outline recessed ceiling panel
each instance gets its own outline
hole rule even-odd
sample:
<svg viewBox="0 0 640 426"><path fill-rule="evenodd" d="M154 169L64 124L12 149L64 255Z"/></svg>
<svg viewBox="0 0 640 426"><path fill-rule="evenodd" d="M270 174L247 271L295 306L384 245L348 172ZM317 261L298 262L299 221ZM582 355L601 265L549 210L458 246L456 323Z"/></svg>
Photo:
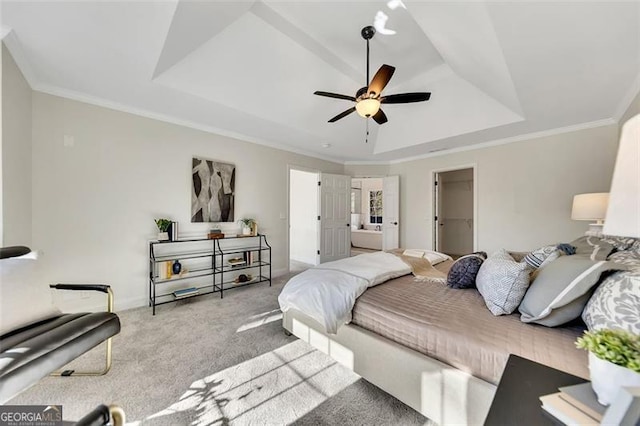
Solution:
<svg viewBox="0 0 640 426"><path fill-rule="evenodd" d="M427 86L432 95L428 102L405 105L383 105L390 122L379 128L375 150L377 154L436 141L458 135L489 129L523 120L524 119L450 70L439 71L439 79L435 81L429 79L429 75L418 77L398 88L401 92L409 86Z"/></svg>
<svg viewBox="0 0 640 426"><path fill-rule="evenodd" d="M388 1L327 2L309 1L286 2L269 0L265 3L305 31L316 40L331 49L334 54L347 61L356 69L361 70L364 83L366 43L360 33L363 27L373 25L377 15L381 14L387 17L385 28L396 32L392 35L385 35L379 30L370 42L372 74L384 63L403 69L408 79L444 63L442 58L408 10L402 7L389 8Z"/></svg>

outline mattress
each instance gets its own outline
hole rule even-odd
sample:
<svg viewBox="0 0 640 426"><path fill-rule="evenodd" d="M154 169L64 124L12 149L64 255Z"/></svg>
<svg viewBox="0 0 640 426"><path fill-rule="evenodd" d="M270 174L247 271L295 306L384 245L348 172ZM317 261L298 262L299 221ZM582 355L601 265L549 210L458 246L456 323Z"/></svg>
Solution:
<svg viewBox="0 0 640 426"><path fill-rule="evenodd" d="M411 274L368 289L358 299L354 307L352 323L412 349L464 371L491 383L498 384L510 353L518 355L583 378L589 379L587 351L576 349L574 342L584 329L583 325L554 328L522 323L518 314L496 317L486 307L481 295L474 289L452 289L443 284L439 284L415 281ZM449 265L438 265L440 269Z"/></svg>

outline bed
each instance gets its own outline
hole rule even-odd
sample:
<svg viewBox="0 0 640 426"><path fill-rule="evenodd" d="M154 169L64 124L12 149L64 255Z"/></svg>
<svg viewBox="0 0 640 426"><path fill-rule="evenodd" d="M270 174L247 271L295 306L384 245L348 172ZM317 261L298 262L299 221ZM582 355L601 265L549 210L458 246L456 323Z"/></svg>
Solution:
<svg viewBox="0 0 640 426"><path fill-rule="evenodd" d="M475 289L461 290L451 289L442 283L416 281L412 275L404 275L366 289L356 301L351 314L351 322L340 327L335 334L328 333L325 326L299 309L292 308L284 311L283 324L285 329L320 350L437 423L444 424L482 424L489 409L499 379L509 354L513 353L588 379L586 352L575 350L574 342L584 329L581 325L550 329L546 327L522 323L517 314L495 317L488 311L480 294ZM437 264L435 268L445 273L450 268L452 261Z"/></svg>

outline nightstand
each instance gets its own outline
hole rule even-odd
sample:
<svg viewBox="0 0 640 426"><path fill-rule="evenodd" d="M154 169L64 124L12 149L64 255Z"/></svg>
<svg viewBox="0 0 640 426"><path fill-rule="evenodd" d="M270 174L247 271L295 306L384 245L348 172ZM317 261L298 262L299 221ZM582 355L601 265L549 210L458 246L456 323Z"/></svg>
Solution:
<svg viewBox="0 0 640 426"><path fill-rule="evenodd" d="M510 354L487 417L485 421L486 426L526 424L537 425L552 425L556 424L544 411L541 407L540 396L558 392L558 387L574 385L588 381L561 371L515 355Z"/></svg>

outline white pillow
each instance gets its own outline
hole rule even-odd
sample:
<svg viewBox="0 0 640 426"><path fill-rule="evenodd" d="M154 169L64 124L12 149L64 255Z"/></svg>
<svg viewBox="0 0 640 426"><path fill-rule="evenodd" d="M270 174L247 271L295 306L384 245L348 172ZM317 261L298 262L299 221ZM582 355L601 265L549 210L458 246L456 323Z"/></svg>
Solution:
<svg viewBox="0 0 640 426"><path fill-rule="evenodd" d="M0 335L25 325L60 314L59 310L54 307L52 300L52 292L47 283L39 277L37 255L34 251L24 256L0 260Z"/></svg>
<svg viewBox="0 0 640 426"><path fill-rule="evenodd" d="M403 253L404 256L416 257L421 258L426 258L433 265L443 262L447 260L452 260L452 258L446 254L431 250L421 249L406 249Z"/></svg>

